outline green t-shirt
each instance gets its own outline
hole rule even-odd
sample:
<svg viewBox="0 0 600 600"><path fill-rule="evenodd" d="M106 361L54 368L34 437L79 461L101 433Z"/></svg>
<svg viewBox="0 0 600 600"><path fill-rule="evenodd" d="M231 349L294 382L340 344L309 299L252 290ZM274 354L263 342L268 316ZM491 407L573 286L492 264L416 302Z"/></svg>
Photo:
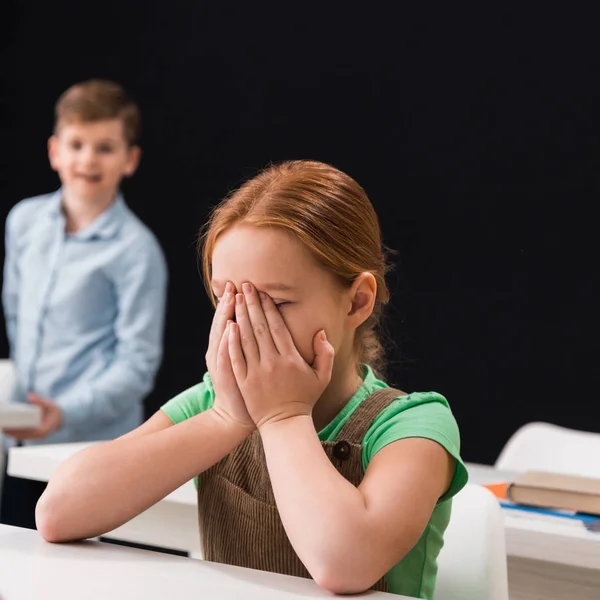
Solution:
<svg viewBox="0 0 600 600"><path fill-rule="evenodd" d="M433 599L437 569L437 557L443 545L443 535L449 521L453 496L464 487L468 478L466 469L460 457L460 438L457 424L445 398L436 392L424 392L399 397L378 415L366 433L362 444L363 448L362 463L365 470L376 453L390 443L404 438L419 437L434 440L444 447L456 460L456 470L449 489L440 499L420 540L387 574L388 586L393 593L425 599ZM214 388L207 372L202 382L181 393L161 407L173 423L178 423L211 408L214 401ZM388 386L376 377L370 367L366 366L363 384L340 412L318 435L321 441L334 441L337 434L362 401L374 391Z"/></svg>

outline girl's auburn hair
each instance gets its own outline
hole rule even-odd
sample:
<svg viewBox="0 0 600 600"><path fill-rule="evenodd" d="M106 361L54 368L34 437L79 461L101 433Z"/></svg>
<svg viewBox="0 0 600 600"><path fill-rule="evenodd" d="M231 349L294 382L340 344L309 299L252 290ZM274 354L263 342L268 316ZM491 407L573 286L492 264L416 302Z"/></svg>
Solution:
<svg viewBox="0 0 600 600"><path fill-rule="evenodd" d="M357 331L355 342L356 359L360 363L367 363L378 372L382 372L384 353L377 332L381 320L383 307L388 303L390 295L384 277L388 269L386 253L382 244L380 226L375 210L364 189L350 176L330 165L318 161L296 160L269 165L230 194L211 211L207 222L200 232L198 244L205 287L214 305L215 299L211 284L211 262L216 241L222 233L234 225L241 224L259 227L276 227L292 233L310 250L320 263L345 284L350 285L360 273L371 272L377 283L377 293L373 313Z"/></svg>

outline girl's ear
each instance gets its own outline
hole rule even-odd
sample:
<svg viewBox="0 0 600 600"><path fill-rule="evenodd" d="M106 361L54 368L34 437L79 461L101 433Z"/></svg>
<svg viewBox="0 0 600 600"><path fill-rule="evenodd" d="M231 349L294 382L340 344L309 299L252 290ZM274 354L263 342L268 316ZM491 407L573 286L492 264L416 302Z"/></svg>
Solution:
<svg viewBox="0 0 600 600"><path fill-rule="evenodd" d="M373 311L377 294L377 283L375 278L371 272L363 272L355 279L350 291L351 309L347 316L351 321L352 326L357 328L369 318Z"/></svg>

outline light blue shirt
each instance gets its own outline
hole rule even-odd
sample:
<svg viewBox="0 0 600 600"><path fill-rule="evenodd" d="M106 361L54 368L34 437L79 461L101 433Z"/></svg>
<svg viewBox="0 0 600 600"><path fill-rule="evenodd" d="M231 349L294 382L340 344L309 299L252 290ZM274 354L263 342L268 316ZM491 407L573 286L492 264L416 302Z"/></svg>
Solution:
<svg viewBox="0 0 600 600"><path fill-rule="evenodd" d="M161 359L167 280L167 269L162 250L154 235L129 209L121 196L89 226L73 234L67 234L60 192L23 200L10 211L6 223L6 251L2 297L11 356L17 367L18 383L14 401L27 402L27 391L59 403L64 422L61 428L43 440L23 443L50 443L106 440L114 438L138 426L143 421L143 399L151 391Z"/></svg>

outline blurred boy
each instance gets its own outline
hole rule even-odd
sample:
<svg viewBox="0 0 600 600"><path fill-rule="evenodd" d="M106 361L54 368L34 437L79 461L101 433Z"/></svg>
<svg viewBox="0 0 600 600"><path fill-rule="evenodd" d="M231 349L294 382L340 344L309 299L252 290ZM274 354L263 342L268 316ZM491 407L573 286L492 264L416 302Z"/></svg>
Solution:
<svg viewBox="0 0 600 600"><path fill-rule="evenodd" d="M11 356L17 367L18 383L14 401L39 405L42 415L40 427L6 430L8 445L109 440L137 427L143 421L143 399L150 391L161 360L167 277L164 255L153 233L128 209L119 190L122 178L133 175L140 159L138 140L140 124L139 109L118 84L109 81L93 80L71 86L57 101L54 133L48 143L50 164L57 173L63 186L55 193L24 200L11 209L6 222L6 252L2 297ZM5 474L0 511L0 522L34 528L34 506L45 484L11 478Z"/></svg>

